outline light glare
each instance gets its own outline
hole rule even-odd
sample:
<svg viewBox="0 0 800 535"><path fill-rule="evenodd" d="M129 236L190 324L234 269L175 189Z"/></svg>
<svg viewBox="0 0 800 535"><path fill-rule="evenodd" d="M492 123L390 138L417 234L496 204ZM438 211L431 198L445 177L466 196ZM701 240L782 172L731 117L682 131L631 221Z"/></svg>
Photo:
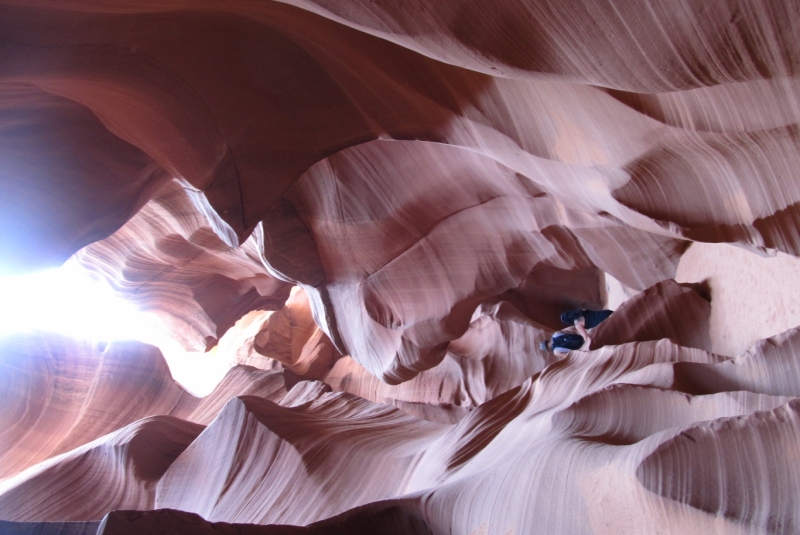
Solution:
<svg viewBox="0 0 800 535"><path fill-rule="evenodd" d="M103 341L130 339L148 340L152 338L153 328L146 316L127 302L115 296L110 288L91 279L76 263L69 262L60 268L21 276L0 278L0 296L4 305L0 308L0 335L15 333L43 331L60 333L74 338Z"/></svg>
<svg viewBox="0 0 800 535"><path fill-rule="evenodd" d="M72 338L92 341L137 340L154 345L160 348L171 370L174 379L195 395L208 395L232 365L220 359L215 352L205 353L187 352L160 331L155 315L143 312L119 297L104 283L96 281L76 262L69 261L59 268L15 277L0 277L0 336L16 333L55 332Z"/></svg>

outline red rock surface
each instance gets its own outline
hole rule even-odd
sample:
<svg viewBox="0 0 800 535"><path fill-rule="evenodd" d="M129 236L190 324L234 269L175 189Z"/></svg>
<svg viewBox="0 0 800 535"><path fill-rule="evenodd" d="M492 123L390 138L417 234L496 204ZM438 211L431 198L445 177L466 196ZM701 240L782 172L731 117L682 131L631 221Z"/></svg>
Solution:
<svg viewBox="0 0 800 535"><path fill-rule="evenodd" d="M237 395L248 393L278 400L285 393L284 382L278 372L266 372L244 367L232 370L212 395L197 399L173 382L164 359L156 348L137 342L114 342L103 349L56 335L38 335L2 338L1 380L3 433L4 446L0 454L2 478L9 477L52 456L66 452L146 417L165 415L205 425L209 423L228 400Z"/></svg>
<svg viewBox="0 0 800 535"><path fill-rule="evenodd" d="M75 257L80 264L97 278L105 281L121 296L142 310L157 313L165 330L188 351L204 351L215 345L220 337L245 313L258 309L276 310L281 307L289 296L290 285L266 274L253 240L249 240L240 247L236 247L236 239L229 226L217 217L202 194L184 183L172 180L159 190L155 197L118 231L108 238L85 247Z"/></svg>
<svg viewBox="0 0 800 535"><path fill-rule="evenodd" d="M800 522L793 498L800 489L797 464L800 337L793 294L800 229L800 2L631 2L315 0L257 1L0 0L0 272L22 272L75 260L141 308L157 313L174 341L237 364L210 396L195 398L173 381L158 348L129 341L100 346L45 334L10 336L0 342L0 528L45 533L440 533L796 533ZM628 299L592 334L592 350L559 359L538 349L566 308L602 308L620 288Z"/></svg>
<svg viewBox="0 0 800 535"><path fill-rule="evenodd" d="M279 312L272 314L262 326L253 341L253 348L258 354L281 363L283 367L300 376L311 379L320 379L326 376L329 370L341 355L334 347L331 341L320 329L314 321L307 294L298 287L296 288ZM248 363L248 359L241 360L237 362Z"/></svg>

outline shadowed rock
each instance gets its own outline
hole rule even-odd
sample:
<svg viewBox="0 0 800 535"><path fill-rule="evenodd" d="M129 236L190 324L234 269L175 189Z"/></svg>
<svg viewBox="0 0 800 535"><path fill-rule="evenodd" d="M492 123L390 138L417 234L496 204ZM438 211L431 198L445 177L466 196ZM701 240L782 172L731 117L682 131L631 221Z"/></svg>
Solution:
<svg viewBox="0 0 800 535"><path fill-rule="evenodd" d="M217 356L262 367L235 367L212 395L196 399L174 384L157 349L128 341L101 348L48 335L14 336L0 343L0 528L17 533L319 533L596 534L615 533L790 533L797 532L799 333L780 318L738 310L738 319L775 327L752 338L771 337L732 359L712 353L722 336L709 328L709 316L726 317L718 280L692 287L672 281L689 243L724 242L761 254L800 255L800 183L797 179L800 112L800 7L796 0L780 2L586 2L443 0L162 0L0 0L0 272L22 272L60 264L71 256L141 307L158 314L174 339L191 348L220 347ZM632 294L594 334L594 349L559 360L536 349L567 308L604 308L616 284Z"/></svg>

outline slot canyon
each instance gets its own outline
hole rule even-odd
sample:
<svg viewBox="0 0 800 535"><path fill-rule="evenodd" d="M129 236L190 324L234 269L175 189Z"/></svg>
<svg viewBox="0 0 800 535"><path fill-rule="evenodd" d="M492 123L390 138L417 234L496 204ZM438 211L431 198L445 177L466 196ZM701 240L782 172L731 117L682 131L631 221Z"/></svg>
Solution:
<svg viewBox="0 0 800 535"><path fill-rule="evenodd" d="M352 534L441 535L800 534L800 238L800 0L0 0L0 275L14 276L72 264L151 317L181 350L220 362L226 372L210 393L199 394L177 382L159 345L139 340L91 341L47 331L5 334L0 339L0 532L12 535L123 535L147 533L226 535ZM565 326L560 313L580 308L615 312L590 331L590 346L561 356L540 346Z"/></svg>

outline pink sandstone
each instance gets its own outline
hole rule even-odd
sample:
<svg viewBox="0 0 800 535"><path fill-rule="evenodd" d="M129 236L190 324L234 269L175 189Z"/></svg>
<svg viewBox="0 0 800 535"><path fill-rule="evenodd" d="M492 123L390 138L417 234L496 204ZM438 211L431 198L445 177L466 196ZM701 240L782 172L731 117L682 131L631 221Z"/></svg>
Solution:
<svg viewBox="0 0 800 535"><path fill-rule="evenodd" d="M800 2L587 1L265 0L0 0L0 272L21 273L75 261L141 308L156 313L174 341L236 364L212 394L198 399L173 381L159 348L132 341L97 345L43 332L0 339L0 531L110 535L149 532L228 534L353 533L438 534L797 533L798 445L800 438L800 333L791 299L779 308L731 306L730 294L768 300L757 288L696 276L684 261L697 255L731 273L740 265L718 247L734 247L758 270L772 256L795 265L800 254ZM563 309L605 307L612 279L628 298L592 334L591 348L560 359L538 348L559 327ZM785 272L764 270L776 292L794 289ZM734 338L723 326L754 325Z"/></svg>

